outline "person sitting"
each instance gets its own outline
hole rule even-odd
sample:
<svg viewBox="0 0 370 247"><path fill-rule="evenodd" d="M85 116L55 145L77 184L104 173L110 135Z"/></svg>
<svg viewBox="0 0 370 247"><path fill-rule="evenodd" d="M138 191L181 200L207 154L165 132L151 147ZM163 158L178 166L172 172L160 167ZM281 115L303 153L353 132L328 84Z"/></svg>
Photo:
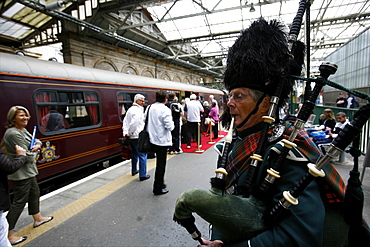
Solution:
<svg viewBox="0 0 370 247"><path fill-rule="evenodd" d="M324 110L324 113L320 115L319 122L319 127L310 128L306 129L306 130L310 137L312 137L314 142L317 144L325 143L329 142L326 140L322 140L330 136L325 136L334 129L335 125L334 113L330 108Z"/></svg>
<svg viewBox="0 0 370 247"><path fill-rule="evenodd" d="M337 122L333 130L327 134L332 137L332 139L336 138L341 130L345 127L345 125L349 123L349 119L348 121L346 114L344 112L340 112L336 114L336 116Z"/></svg>
<svg viewBox="0 0 370 247"><path fill-rule="evenodd" d="M314 142L319 146L321 150L325 155L326 152L325 147L326 146L321 144L326 144L330 143L337 137L339 133L345 126L345 125L349 123L349 121L347 118L345 113L344 112L340 112L336 114L336 117L337 121L338 121L333 129L334 130L328 130L326 137L316 141L314 137Z"/></svg>
<svg viewBox="0 0 370 247"><path fill-rule="evenodd" d="M329 109L325 109L323 114L321 115L320 116L319 121L319 125L320 125L317 130L321 130L325 131L330 129L330 130L334 129L336 122L335 124L334 114L332 110L328 108Z"/></svg>
<svg viewBox="0 0 370 247"><path fill-rule="evenodd" d="M48 132L53 131L63 130L70 127L68 123L62 114L58 112L57 107L58 106L51 106L50 108L50 112L42 118L41 122L41 126L43 130Z"/></svg>

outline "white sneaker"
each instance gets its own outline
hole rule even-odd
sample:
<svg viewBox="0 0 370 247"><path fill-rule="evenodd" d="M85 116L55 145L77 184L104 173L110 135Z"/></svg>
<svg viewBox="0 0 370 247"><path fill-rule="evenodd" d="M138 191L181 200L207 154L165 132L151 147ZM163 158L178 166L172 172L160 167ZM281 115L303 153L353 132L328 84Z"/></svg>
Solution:
<svg viewBox="0 0 370 247"><path fill-rule="evenodd" d="M168 154L173 155L174 153L174 151L170 151L170 153Z"/></svg>
<svg viewBox="0 0 370 247"><path fill-rule="evenodd" d="M187 146L187 149L190 149L190 146Z"/></svg>

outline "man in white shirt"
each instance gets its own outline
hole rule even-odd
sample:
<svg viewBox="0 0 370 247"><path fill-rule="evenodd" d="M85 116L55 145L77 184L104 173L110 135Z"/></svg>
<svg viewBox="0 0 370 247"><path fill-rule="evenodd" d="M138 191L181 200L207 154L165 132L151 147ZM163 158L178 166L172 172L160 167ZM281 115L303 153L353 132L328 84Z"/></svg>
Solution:
<svg viewBox="0 0 370 247"><path fill-rule="evenodd" d="M171 132L174 128L174 123L172 119L172 115L171 111L165 104L167 103L168 97L167 93L161 89L160 91L156 92L156 102L147 108L144 116L148 115L148 121L146 129L148 131L151 144L153 145L153 149L156 155L156 166L153 190L154 195L162 195L168 193L169 191L164 183L164 178L166 166L167 154L167 150L172 144L172 139Z"/></svg>
<svg viewBox="0 0 370 247"><path fill-rule="evenodd" d="M190 149L191 145L192 136L195 134L197 141L199 137L200 144L201 142L201 136L198 137L198 128L200 127L201 117L201 113L205 112L204 111L203 107L200 102L196 100L196 96L197 95L194 94L190 95L190 101L186 103L184 110L187 116L188 125L187 138L187 148Z"/></svg>
<svg viewBox="0 0 370 247"><path fill-rule="evenodd" d="M147 168L147 154L138 152L138 137L140 132L144 129L145 123L144 114L144 110L143 106L145 102L145 97L139 93L134 96L134 102L132 106L127 110L126 115L123 121L122 129L124 137L128 138L132 152L132 160L131 158L132 169L131 171L133 176L139 173L139 177L140 181L148 180L151 176L146 174ZM139 172L137 169L137 164L139 161Z"/></svg>
<svg viewBox="0 0 370 247"><path fill-rule="evenodd" d="M324 148L328 147L324 144L330 143L337 137L339 133L345 126L345 125L349 123L349 121L346 117L346 114L343 112L338 112L336 115L336 117L337 121L335 126L334 129L332 129L328 128L326 138L323 138L318 141L314 142L321 148L321 150L325 155L326 153L326 149ZM320 145L323 144L325 145Z"/></svg>
<svg viewBox="0 0 370 247"><path fill-rule="evenodd" d="M345 126L345 125L349 123L349 121L346 117L346 114L343 112L338 112L336 115L337 122L333 130L329 133L327 134L329 135L333 138L331 139L335 139L339 133Z"/></svg>

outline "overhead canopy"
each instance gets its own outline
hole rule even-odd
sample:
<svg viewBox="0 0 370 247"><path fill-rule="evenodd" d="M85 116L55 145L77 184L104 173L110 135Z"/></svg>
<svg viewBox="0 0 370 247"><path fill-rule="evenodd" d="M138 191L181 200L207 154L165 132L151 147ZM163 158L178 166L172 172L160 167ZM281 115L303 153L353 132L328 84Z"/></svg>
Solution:
<svg viewBox="0 0 370 247"><path fill-rule="evenodd" d="M249 26L252 21L261 16L267 19L279 18L288 25L292 22L298 8L299 0L186 0L159 0L155 1L121 0L53 0L42 1L29 0L5 0L0 6L0 37L1 45L18 49L45 45L60 42L57 36L62 30L61 19L81 25L80 34L108 42L154 58L170 62L217 77L222 75L228 48L232 45L241 30ZM366 0L314 0L310 7L310 26L311 66L319 65L314 61L323 61L326 56L368 28L370 23L370 2ZM303 29L299 38L306 43Z"/></svg>

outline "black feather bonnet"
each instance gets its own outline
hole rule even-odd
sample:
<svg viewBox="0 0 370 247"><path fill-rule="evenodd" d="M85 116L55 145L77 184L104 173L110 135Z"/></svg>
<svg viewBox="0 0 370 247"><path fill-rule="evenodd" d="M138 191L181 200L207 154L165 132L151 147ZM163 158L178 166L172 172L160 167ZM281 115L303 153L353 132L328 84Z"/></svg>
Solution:
<svg viewBox="0 0 370 247"><path fill-rule="evenodd" d="M245 87L263 92L271 96L276 94L276 88L282 86L282 94L279 98L283 100L287 99L289 94L292 89L292 84L294 80L290 78L290 75L300 75L303 62L303 54L304 46L301 42L300 53L303 53L296 57L290 53L288 46L287 35L283 30L287 27L275 19L268 22L264 18L260 18L251 24L251 26L243 31L234 44L229 50L226 69L224 75L224 80L225 88L230 91L235 88L241 87Z"/></svg>

